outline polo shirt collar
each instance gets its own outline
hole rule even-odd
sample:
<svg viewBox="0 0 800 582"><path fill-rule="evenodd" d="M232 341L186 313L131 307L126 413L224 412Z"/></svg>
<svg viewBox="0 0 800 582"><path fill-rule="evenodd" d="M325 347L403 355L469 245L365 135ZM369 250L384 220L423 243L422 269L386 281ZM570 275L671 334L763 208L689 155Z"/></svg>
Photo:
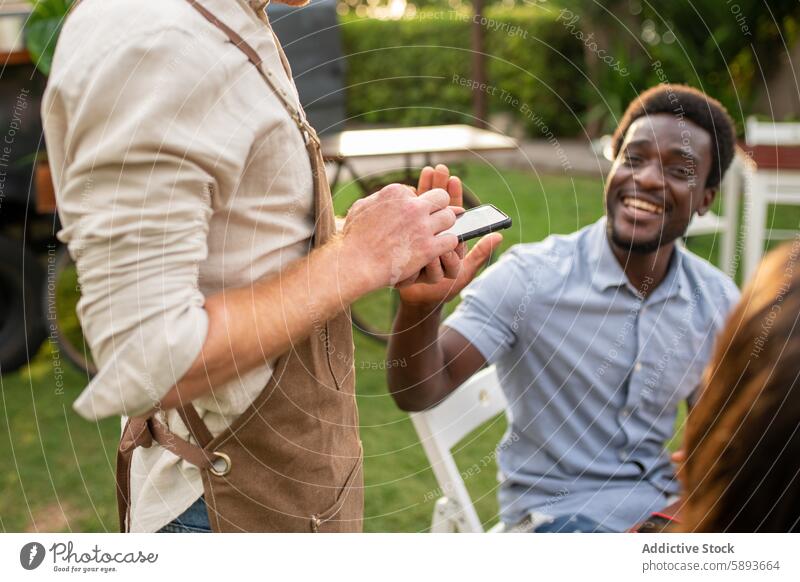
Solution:
<svg viewBox="0 0 800 582"><path fill-rule="evenodd" d="M625 286L634 291L622 267L613 252L606 231L607 220L605 216L590 227L588 239L588 260L592 275L591 283L596 290L601 291L611 288ZM676 244L665 278L659 285L648 297L648 301L659 300L664 300L677 296L687 300L691 298L690 287L686 271L687 260L685 256L687 252L683 246Z"/></svg>
<svg viewBox="0 0 800 582"><path fill-rule="evenodd" d="M588 239L588 256L592 285L599 291L603 291L609 288L622 286L628 283L627 276L611 250L606 231L606 217L604 216L590 227Z"/></svg>

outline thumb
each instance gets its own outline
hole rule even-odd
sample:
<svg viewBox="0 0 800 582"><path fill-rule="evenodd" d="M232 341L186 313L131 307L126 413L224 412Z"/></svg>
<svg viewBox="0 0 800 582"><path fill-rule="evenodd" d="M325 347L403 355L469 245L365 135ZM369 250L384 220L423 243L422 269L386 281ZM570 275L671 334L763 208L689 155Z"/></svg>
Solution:
<svg viewBox="0 0 800 582"><path fill-rule="evenodd" d="M464 257L463 270L470 280L474 276L477 271L486 263L495 249L499 246L503 239L501 233L492 233L480 239L470 252Z"/></svg>

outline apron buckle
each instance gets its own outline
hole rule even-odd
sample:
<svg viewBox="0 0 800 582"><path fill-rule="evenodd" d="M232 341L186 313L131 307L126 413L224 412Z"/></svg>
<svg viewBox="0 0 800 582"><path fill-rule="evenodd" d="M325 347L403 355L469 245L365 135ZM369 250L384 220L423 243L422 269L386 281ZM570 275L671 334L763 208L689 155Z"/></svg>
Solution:
<svg viewBox="0 0 800 582"><path fill-rule="evenodd" d="M211 454L217 458L210 464L209 471L213 474L220 477L227 475L230 471L232 466L232 462L229 456L226 453L215 451Z"/></svg>
<svg viewBox="0 0 800 582"><path fill-rule="evenodd" d="M300 114L296 109L287 107L288 111L291 117L299 129L304 138L306 144L314 143L316 146L320 146L320 141L316 133L316 132Z"/></svg>

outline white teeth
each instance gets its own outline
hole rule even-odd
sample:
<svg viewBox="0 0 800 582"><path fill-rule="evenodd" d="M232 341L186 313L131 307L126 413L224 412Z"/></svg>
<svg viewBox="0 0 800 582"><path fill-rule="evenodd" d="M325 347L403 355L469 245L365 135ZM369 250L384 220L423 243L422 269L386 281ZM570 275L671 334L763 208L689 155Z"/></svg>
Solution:
<svg viewBox="0 0 800 582"><path fill-rule="evenodd" d="M657 214L663 214L663 208L649 202L643 200L630 197L623 198L623 204L628 207L632 207L652 213Z"/></svg>

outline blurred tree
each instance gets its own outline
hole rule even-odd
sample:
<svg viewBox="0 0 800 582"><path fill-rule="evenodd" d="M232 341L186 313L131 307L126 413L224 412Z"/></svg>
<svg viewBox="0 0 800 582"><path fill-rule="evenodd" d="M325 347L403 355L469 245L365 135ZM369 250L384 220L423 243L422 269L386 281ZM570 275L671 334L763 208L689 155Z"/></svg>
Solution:
<svg viewBox="0 0 800 582"><path fill-rule="evenodd" d="M725 87L727 93L720 96L736 114L763 113L777 120L800 116L800 87L792 68L792 62L798 62L798 26L800 22L800 4L794 0L674 0L666 6L644 5L645 24L652 22L655 28L661 30L659 43L655 43L654 54L678 53L671 55L670 61L684 64L681 74L687 79L694 79L698 85L705 83L712 87ZM676 42L664 44L664 33L674 35Z"/></svg>
<svg viewBox="0 0 800 582"><path fill-rule="evenodd" d="M346 14L352 11L358 16L363 16L383 18L398 18L402 16L412 16L418 9L445 10L467 10L473 8L474 0L339 0L338 4L340 13ZM547 0L483 0L483 4L488 7L497 5L506 7L523 6L547 2ZM399 9L402 4L403 10Z"/></svg>
<svg viewBox="0 0 800 582"><path fill-rule="evenodd" d="M63 22L74 0L29 0L32 6L31 13L25 24L25 33L26 45L33 61L41 72L46 75L49 73L56 42Z"/></svg>
<svg viewBox="0 0 800 582"><path fill-rule="evenodd" d="M688 83L710 92L725 103L739 121L751 113L761 113L776 119L800 116L800 90L797 71L793 66L800 58L800 45L797 41L800 22L800 4L795 0L672 0L668 2L656 2L652 0L555 0L551 5L574 12L583 37L586 75L597 89L590 87L589 104L586 125L591 129L611 129L626 103L648 86L663 81ZM604 49L624 66L629 75L621 75L598 58L597 47ZM584 40L591 35L593 45Z"/></svg>
<svg viewBox="0 0 800 582"><path fill-rule="evenodd" d="M608 0L601 2L590 0L559 0L554 3L559 11L558 21L582 44L584 59L583 67L589 82L586 87L588 108L586 113L585 128L588 135L593 137L613 128L627 103L634 97L637 90L635 82L642 75L630 74L643 62L633 56L640 53L641 41L638 37L641 26L640 11L631 6L630 0Z"/></svg>

